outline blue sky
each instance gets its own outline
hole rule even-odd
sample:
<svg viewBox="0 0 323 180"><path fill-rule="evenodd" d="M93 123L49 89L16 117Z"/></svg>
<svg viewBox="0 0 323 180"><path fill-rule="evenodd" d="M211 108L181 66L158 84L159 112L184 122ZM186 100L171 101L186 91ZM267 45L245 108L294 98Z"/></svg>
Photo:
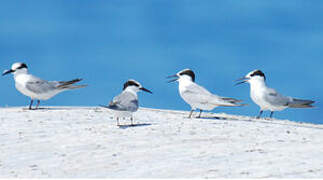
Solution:
<svg viewBox="0 0 323 180"><path fill-rule="evenodd" d="M241 108L218 108L212 111L255 116L259 110L249 97L249 85L244 85L239 87L233 86L234 80L255 69L260 69L267 75L267 84L285 95L315 100L317 108L311 109L290 109L275 113L276 118L316 123L323 123L321 110L322 106L323 76L322 65L323 55L322 50L323 34L322 13L323 1L295 0L273 1L247 0L243 1L191 0L103 0L86 1L82 0L43 0L23 1L7 0L1 1L0 12L0 67L4 70L10 68L12 63L22 61L29 65L30 72L46 80L68 80L79 77L83 78L87 88L63 93L41 104L43 105L94 106L108 102L121 91L123 82L130 78L136 79L147 88L152 90L155 94L140 93L140 104L145 107L184 110L189 110L189 106L178 95L177 84L167 84L165 77L185 68L190 68L195 71L198 83L219 95L243 99L249 106ZM29 104L29 99L15 90L13 78L7 76L0 78L1 88L0 106L22 106Z"/></svg>

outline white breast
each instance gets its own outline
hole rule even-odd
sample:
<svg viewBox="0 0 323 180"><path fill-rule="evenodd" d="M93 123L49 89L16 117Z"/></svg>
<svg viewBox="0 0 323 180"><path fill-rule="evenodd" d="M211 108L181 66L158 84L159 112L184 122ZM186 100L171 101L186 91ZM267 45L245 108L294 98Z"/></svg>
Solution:
<svg viewBox="0 0 323 180"><path fill-rule="evenodd" d="M33 76L29 74L18 74L14 76L15 82L15 86L17 90L26 96L30 97L31 99L46 100L54 96L58 93L64 90L55 90L49 91L45 93L38 93L38 94L32 91L28 90L28 88L26 88L27 82L29 82L32 80Z"/></svg>
<svg viewBox="0 0 323 180"><path fill-rule="evenodd" d="M256 84L252 84L254 85L251 85L250 94L252 100L259 106L260 106L261 110L279 111L280 111L287 108L286 106L282 106L278 104L273 104L267 101L267 99L272 98L276 98L274 96L270 97L269 96L270 91L268 87L266 86L257 86ZM271 101L274 102L274 100ZM267 98L266 97L267 95Z"/></svg>
<svg viewBox="0 0 323 180"><path fill-rule="evenodd" d="M26 85L30 77L30 75L28 74L19 74L14 77L15 81L15 86L18 91L27 96L33 99L35 99L35 98L37 95L32 92L28 91L28 88L27 90Z"/></svg>
<svg viewBox="0 0 323 180"><path fill-rule="evenodd" d="M259 108L262 110L268 110L268 105L265 100L263 94L264 96L263 92L264 91L259 89L255 90L251 85L251 89L250 94L251 98L255 104L256 104L261 107Z"/></svg>

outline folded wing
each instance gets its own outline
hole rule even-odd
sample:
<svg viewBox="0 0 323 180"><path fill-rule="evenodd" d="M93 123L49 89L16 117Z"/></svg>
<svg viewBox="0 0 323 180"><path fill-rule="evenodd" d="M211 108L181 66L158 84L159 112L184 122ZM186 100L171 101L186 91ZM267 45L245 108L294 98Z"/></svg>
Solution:
<svg viewBox="0 0 323 180"><path fill-rule="evenodd" d="M192 84L192 85L188 87L184 94L186 94L190 101L191 102L203 104L211 104L217 106L240 106L243 104L236 104L242 101L233 98L225 97L221 97L211 93L203 87L196 84Z"/></svg>
<svg viewBox="0 0 323 180"><path fill-rule="evenodd" d="M39 94L46 93L56 88L57 82L54 82L56 83L46 81L34 76L26 83L26 89L27 89L32 92L35 93Z"/></svg>
<svg viewBox="0 0 323 180"><path fill-rule="evenodd" d="M137 110L139 105L138 106L138 101L137 96L129 92L125 91L119 95L114 98L110 103L108 107L111 109L116 110L125 111L129 111L133 112Z"/></svg>
<svg viewBox="0 0 323 180"><path fill-rule="evenodd" d="M297 98L288 97L284 96L279 93L274 89L269 89L268 93L265 97L266 101L273 105L278 106L285 106L293 108L308 108L313 107L312 104L316 101L309 100L295 99Z"/></svg>

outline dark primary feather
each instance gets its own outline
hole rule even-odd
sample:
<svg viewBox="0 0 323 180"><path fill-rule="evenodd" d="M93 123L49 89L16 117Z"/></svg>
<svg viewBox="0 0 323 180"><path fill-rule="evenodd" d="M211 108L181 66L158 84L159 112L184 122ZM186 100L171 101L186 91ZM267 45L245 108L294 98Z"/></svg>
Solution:
<svg viewBox="0 0 323 180"><path fill-rule="evenodd" d="M311 105L316 101L308 100L295 99L294 97L293 101L287 104L288 107L297 108L310 108L315 106Z"/></svg>
<svg viewBox="0 0 323 180"><path fill-rule="evenodd" d="M243 101L241 100L240 100L233 98L224 97L221 99L228 101L232 103L238 103Z"/></svg>
<svg viewBox="0 0 323 180"><path fill-rule="evenodd" d="M269 93L270 96L277 96L279 94L275 93Z"/></svg>
<svg viewBox="0 0 323 180"><path fill-rule="evenodd" d="M60 81L58 86L56 87L59 88L63 88L75 83L76 83L82 80L83 79L78 79L80 78L69 81Z"/></svg>

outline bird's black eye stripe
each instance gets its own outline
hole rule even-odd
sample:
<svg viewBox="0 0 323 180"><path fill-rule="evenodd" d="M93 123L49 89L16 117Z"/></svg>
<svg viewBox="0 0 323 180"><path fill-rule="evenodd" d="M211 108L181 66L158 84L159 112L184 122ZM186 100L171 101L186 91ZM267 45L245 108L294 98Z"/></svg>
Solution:
<svg viewBox="0 0 323 180"><path fill-rule="evenodd" d="M16 69L28 68L26 64L24 63L22 63L21 66L20 66Z"/></svg>
<svg viewBox="0 0 323 180"><path fill-rule="evenodd" d="M127 81L124 85L123 90L124 90L129 86L135 86L139 87L139 84L133 81Z"/></svg>
<svg viewBox="0 0 323 180"><path fill-rule="evenodd" d="M181 75L187 75L191 77L193 82L195 82L195 75L193 71L191 70L188 70L184 71L178 74Z"/></svg>
<svg viewBox="0 0 323 180"><path fill-rule="evenodd" d="M250 75L251 77L256 76L260 76L265 78L263 79L266 79L265 75L262 71L258 70L254 72Z"/></svg>

